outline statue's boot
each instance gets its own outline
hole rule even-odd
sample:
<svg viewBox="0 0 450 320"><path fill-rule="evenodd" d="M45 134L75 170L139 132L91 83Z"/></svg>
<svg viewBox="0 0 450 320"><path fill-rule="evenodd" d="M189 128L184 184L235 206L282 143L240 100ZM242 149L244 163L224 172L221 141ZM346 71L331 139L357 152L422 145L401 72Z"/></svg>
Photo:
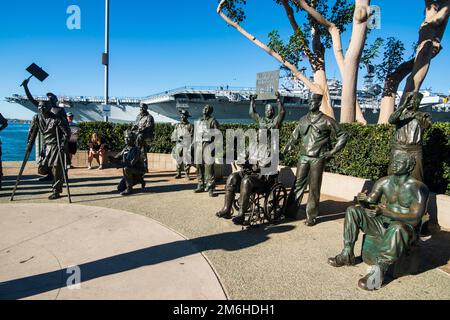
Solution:
<svg viewBox="0 0 450 320"><path fill-rule="evenodd" d="M51 174L49 174L45 176L38 179L38 181L43 182L52 181L53 179L53 175Z"/></svg>
<svg viewBox="0 0 450 320"><path fill-rule="evenodd" d="M48 198L50 200L55 200L61 198L60 194L56 192L52 193Z"/></svg>
<svg viewBox="0 0 450 320"><path fill-rule="evenodd" d="M240 214L232 219L232 220L234 224L239 225L244 225L245 219L245 214L238 213Z"/></svg>
<svg viewBox="0 0 450 320"><path fill-rule="evenodd" d="M316 219L309 219L309 218L305 220L304 224L309 227L311 227L315 225L316 225Z"/></svg>
<svg viewBox="0 0 450 320"><path fill-rule="evenodd" d="M245 213L242 209L241 207L237 216L232 219L233 223L237 225L247 225L248 223L247 221L246 223L246 218Z"/></svg>
<svg viewBox="0 0 450 320"><path fill-rule="evenodd" d="M216 213L216 216L221 218L230 219L232 216L231 209L232 211L232 204L234 200L235 196L235 193L234 188L231 188L227 187L226 190L224 202L224 206L221 210Z"/></svg>
<svg viewBox="0 0 450 320"><path fill-rule="evenodd" d="M133 189L131 188L127 188L126 190L120 193L123 197L124 196L131 195L133 193Z"/></svg>
<svg viewBox="0 0 450 320"><path fill-rule="evenodd" d="M144 189L145 189L146 185L146 184L144 176L143 175L141 182L141 188Z"/></svg>
<svg viewBox="0 0 450 320"><path fill-rule="evenodd" d="M354 250L346 250L344 249L341 253L334 257L328 258L328 264L329 264L335 267L350 266L352 266L356 264L355 257L353 251Z"/></svg>
<svg viewBox="0 0 450 320"><path fill-rule="evenodd" d="M389 266L384 264L376 264L370 268L368 273L363 278L359 279L358 283L358 287L362 289L367 291L371 291L380 289L383 283L384 279L384 277Z"/></svg>
<svg viewBox="0 0 450 320"><path fill-rule="evenodd" d="M242 186L241 188L240 205L239 213L238 216L234 217L232 221L233 221L234 224L240 225L244 225L246 224L245 213L249 207L250 201L250 197L246 190L242 190Z"/></svg>
<svg viewBox="0 0 450 320"><path fill-rule="evenodd" d="M204 185L202 184L198 184L198 186L194 191L194 193L201 193L205 191Z"/></svg>

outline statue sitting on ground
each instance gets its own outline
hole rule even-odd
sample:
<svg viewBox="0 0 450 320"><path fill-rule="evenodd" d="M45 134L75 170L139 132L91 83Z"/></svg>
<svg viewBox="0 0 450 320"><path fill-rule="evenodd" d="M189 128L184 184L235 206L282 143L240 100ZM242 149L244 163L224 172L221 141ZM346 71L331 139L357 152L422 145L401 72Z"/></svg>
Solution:
<svg viewBox="0 0 450 320"><path fill-rule="evenodd" d="M146 172L146 168L143 160L141 156L141 151L140 147L136 145L136 135L130 131L125 132L125 138L126 146L119 154L114 157L110 156L109 159L112 164L117 166L123 168L123 175L124 175L117 188L121 195L129 195L133 193L133 186L140 183L143 189L145 188L145 182L144 177Z"/></svg>
<svg viewBox="0 0 450 320"><path fill-rule="evenodd" d="M376 182L371 193L367 195L363 193L358 194L358 205L349 207L346 212L344 227L344 248L341 253L334 257L328 259L328 263L335 267L355 264L354 248L360 230L367 235L379 239L379 244L376 249L378 253L375 259L375 264L367 275L359 280L358 285L361 289L371 290L380 288L389 266L394 264L418 239L422 218L426 212L429 191L426 185L411 176L415 166L415 156L405 153L394 154L392 165L393 175L382 178ZM374 287L372 283L379 284Z"/></svg>

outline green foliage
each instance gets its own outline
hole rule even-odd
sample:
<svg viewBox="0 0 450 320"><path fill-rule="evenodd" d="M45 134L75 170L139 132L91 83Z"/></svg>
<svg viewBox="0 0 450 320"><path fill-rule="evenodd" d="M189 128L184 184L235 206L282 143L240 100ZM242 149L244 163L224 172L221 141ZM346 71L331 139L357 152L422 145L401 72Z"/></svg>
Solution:
<svg viewBox="0 0 450 320"><path fill-rule="evenodd" d="M362 53L361 60L361 65L360 67L364 66L371 65L373 64L373 60L377 58L379 55L379 50L382 45L384 41L384 39L380 38L376 38L374 42L370 45L367 41L365 47Z"/></svg>
<svg viewBox="0 0 450 320"><path fill-rule="evenodd" d="M349 135L349 139L345 148L327 163L326 170L330 172L375 180L387 175L392 138L394 134L394 127L389 125L376 125L344 124L342 125ZM424 138L424 168L425 182L433 192L450 195L450 123L434 123L432 128L426 131ZM130 128L130 125L99 122L79 123L81 130L80 137L80 149L87 150L89 138L93 132L101 133L106 139L111 151L120 151L124 146L124 131ZM155 127L155 137L149 147L151 152L158 153L170 153L173 147L171 136L173 125L157 123ZM280 132L280 147L285 146L296 126L296 122L285 122ZM291 152L286 154L282 160L283 165L294 167L297 162L301 144L297 143ZM236 129L241 128L245 130L251 128L256 129L256 125L234 124L223 124L219 127L225 139L227 129ZM224 145L224 156L226 151Z"/></svg>
<svg viewBox="0 0 450 320"><path fill-rule="evenodd" d="M342 0L336 0L331 7L329 1L330 0L317 0L315 3L315 10L319 12L323 17L332 23L334 23L339 30L343 33L346 31L347 27L353 20L354 6L354 1ZM307 39L311 36L311 26L318 28L321 40L325 48L332 48L332 39L326 28L319 24L312 18L308 16L307 18L308 22L303 24L303 33ZM304 10L294 4L295 9L302 11Z"/></svg>
<svg viewBox="0 0 450 320"><path fill-rule="evenodd" d="M238 23L242 22L246 18L245 13L242 7L242 6L246 5L246 0L227 0L224 4L222 8L223 12L234 21ZM218 0L219 4L220 0Z"/></svg>
<svg viewBox="0 0 450 320"><path fill-rule="evenodd" d="M278 31L274 30L268 34L269 40L268 46L273 50L279 54L284 60L289 62L296 66L298 66L302 59L302 47L309 44L307 44L301 30L299 29L294 35L290 37L289 41L286 45L281 38Z"/></svg>
<svg viewBox="0 0 450 320"><path fill-rule="evenodd" d="M450 123L442 123L433 124L432 128L426 131L424 138L424 170L425 182L429 187L429 188L437 193L444 193L450 196Z"/></svg>
<svg viewBox="0 0 450 320"><path fill-rule="evenodd" d="M384 82L388 75L389 75L395 71L399 65L403 62L403 58L405 49L403 42L393 37L390 37L385 40L384 48L383 59L381 63L376 66L376 73L378 80Z"/></svg>
<svg viewBox="0 0 450 320"><path fill-rule="evenodd" d="M81 129L81 133L79 137L79 148L82 150L87 150L92 133L96 132L106 139L108 145L108 149L112 151L121 151L125 146L124 135L125 131L131 128L131 124L118 124L102 122L81 122L79 125ZM155 126L154 138L149 148L149 152L160 153L170 153L172 149L171 134L173 130L173 126L171 124L163 123L157 123Z"/></svg>
<svg viewBox="0 0 450 320"><path fill-rule="evenodd" d="M119 151L123 149L125 145L124 139L124 135L125 131L131 128L131 124L118 124L103 122L81 122L78 124L81 130L78 140L78 145L81 150L88 150L89 142L92 135L94 133L100 134L106 141L108 146L108 150L115 151Z"/></svg>

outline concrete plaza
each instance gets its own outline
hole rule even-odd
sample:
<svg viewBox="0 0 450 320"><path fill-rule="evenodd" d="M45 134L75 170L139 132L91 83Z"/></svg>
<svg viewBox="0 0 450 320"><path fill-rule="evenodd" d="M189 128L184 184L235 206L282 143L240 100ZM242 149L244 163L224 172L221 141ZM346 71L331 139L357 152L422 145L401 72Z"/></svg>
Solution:
<svg viewBox="0 0 450 320"><path fill-rule="evenodd" d="M69 205L66 197L53 202L47 200L50 190L49 183L36 181L36 167L28 166L14 202L8 201L19 167L15 164L6 164L3 188L0 193L0 298L53 299L293 299L450 299L450 232L445 230L436 231L421 243L422 264L418 275L404 277L390 281L378 292L366 292L357 288L357 280L365 274L367 267L363 262L354 267L334 268L326 263L327 258L340 252L342 245L343 213L349 202L324 195L321 200L321 217L317 226L311 228L304 226L301 220L291 221L244 230L227 220L217 218L214 214L223 204L223 185L218 185L219 197L211 198L206 194L194 194L195 180L174 180L172 172L153 172L147 175L147 188L128 197L119 196L115 188L121 176L121 171L114 169L100 170L70 169L71 189L73 204ZM67 268L75 265L81 268L81 289L66 288Z"/></svg>

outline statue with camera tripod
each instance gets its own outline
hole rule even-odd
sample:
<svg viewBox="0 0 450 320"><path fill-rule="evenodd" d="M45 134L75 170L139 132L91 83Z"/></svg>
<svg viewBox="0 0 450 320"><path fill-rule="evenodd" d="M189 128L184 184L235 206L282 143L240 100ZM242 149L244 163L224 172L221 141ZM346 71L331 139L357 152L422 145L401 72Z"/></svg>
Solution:
<svg viewBox="0 0 450 320"><path fill-rule="evenodd" d="M42 135L43 143L43 147L38 160L38 173L45 175L52 179L52 194L47 198L50 200L60 199L64 181L67 189L69 202L71 202L71 198L67 172L67 166L70 161L70 157L68 153L68 143L71 134L65 111L58 106L57 99L55 95L51 93L47 93L48 101L43 101L37 102L31 94L28 88L28 83L32 76L43 82L48 76L47 73L35 64L31 64L26 70L32 75L22 82L26 94L31 103L35 105L38 109L38 113L33 118L28 135L26 153L18 176L10 200L13 201L18 186L38 133Z"/></svg>

